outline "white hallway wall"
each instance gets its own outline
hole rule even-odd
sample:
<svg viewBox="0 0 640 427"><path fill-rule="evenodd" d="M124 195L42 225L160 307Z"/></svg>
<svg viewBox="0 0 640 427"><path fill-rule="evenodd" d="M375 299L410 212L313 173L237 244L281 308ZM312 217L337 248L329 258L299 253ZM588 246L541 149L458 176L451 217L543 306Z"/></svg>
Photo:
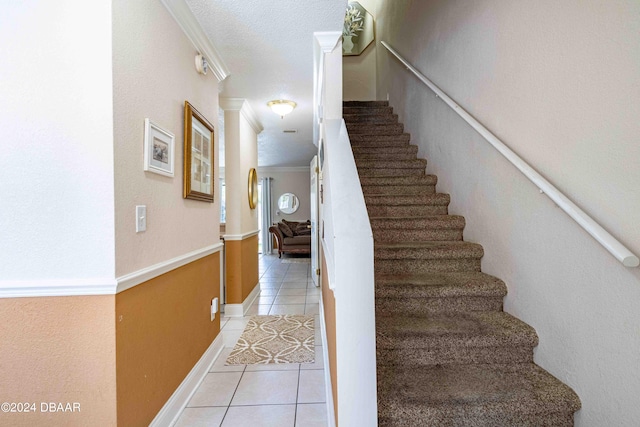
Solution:
<svg viewBox="0 0 640 427"><path fill-rule="evenodd" d="M640 167L640 121L640 78L640 46L637 36L640 32L640 2L627 0L616 0L604 3L596 0L520 2L430 0L426 1L384 0L378 9L378 40L385 40L520 155L637 254L640 250ZM576 416L576 426L635 426L640 418L637 396L640 392L640 270L625 268L537 189L419 82L378 46L378 97L384 99L386 92L423 156L429 160L428 172L439 175L438 190L452 193L451 213L466 215L465 239L484 244L483 270L504 279L509 289L504 309L535 327L541 339L534 360L575 389L584 404Z"/></svg>
<svg viewBox="0 0 640 427"><path fill-rule="evenodd" d="M111 1L86 2L66 0L54 3L31 1L2 3L0 17L0 50L4 54L0 70L0 129L2 133L0 167L0 284L4 281L13 286L18 281L25 281L34 286L60 285L71 286L111 284L115 275L113 135L111 48Z"/></svg>

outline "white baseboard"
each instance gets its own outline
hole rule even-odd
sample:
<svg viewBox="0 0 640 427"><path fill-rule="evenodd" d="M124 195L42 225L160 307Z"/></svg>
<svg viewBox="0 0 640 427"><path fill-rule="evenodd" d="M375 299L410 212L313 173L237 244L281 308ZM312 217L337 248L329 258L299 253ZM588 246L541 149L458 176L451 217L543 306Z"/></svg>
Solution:
<svg viewBox="0 0 640 427"><path fill-rule="evenodd" d="M249 308L260 294L260 287L258 282L254 288L245 300L240 304L225 304L225 317L242 317L245 315Z"/></svg>
<svg viewBox="0 0 640 427"><path fill-rule="evenodd" d="M335 427L335 412L333 396L333 390L331 380L331 374L328 354L328 350L326 332L326 325L325 321L322 294L320 294L319 307L322 345L325 377L326 391L326 395L327 417L328 427Z"/></svg>
<svg viewBox="0 0 640 427"><path fill-rule="evenodd" d="M219 333L215 339L186 377L162 408L150 424L150 427L165 427L174 425L185 407L197 389L220 354L224 346L222 333Z"/></svg>

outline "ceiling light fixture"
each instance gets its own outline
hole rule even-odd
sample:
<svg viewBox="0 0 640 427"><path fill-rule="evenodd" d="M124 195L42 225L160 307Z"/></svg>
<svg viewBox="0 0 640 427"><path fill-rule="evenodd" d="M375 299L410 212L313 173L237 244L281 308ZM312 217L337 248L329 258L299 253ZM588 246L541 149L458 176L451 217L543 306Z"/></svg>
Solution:
<svg viewBox="0 0 640 427"><path fill-rule="evenodd" d="M297 105L295 102L287 100L274 100L268 102L267 105L271 108L273 112L277 114L282 118L287 114L291 113Z"/></svg>

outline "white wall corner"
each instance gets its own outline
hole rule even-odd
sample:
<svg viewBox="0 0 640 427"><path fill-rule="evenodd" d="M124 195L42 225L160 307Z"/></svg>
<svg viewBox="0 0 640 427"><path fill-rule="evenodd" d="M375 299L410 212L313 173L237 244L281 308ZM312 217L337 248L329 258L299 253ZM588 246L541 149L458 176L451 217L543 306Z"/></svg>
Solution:
<svg viewBox="0 0 640 427"><path fill-rule="evenodd" d="M247 100L243 98L220 98L219 101L220 108L226 111L239 111L248 122L256 134L261 133L264 129L257 116Z"/></svg>
<svg viewBox="0 0 640 427"><path fill-rule="evenodd" d="M242 317L246 315L248 311L252 304L253 304L260 294L261 289L258 282L256 284L251 292L244 301L240 304L225 304L225 317Z"/></svg>
<svg viewBox="0 0 640 427"><path fill-rule="evenodd" d="M214 74L220 82L230 75L230 72L212 41L208 37L184 0L160 0L167 9L200 54L205 56Z"/></svg>

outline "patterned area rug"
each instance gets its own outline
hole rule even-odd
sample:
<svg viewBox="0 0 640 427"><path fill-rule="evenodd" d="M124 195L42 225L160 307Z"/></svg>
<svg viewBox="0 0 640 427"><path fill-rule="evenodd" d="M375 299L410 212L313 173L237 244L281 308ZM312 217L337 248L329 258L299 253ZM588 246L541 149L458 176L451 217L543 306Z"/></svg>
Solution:
<svg viewBox="0 0 640 427"><path fill-rule="evenodd" d="M274 315L270 316L252 316L238 341L226 361L226 365L257 364L314 363L315 354L314 341L315 336L314 329L314 316L292 315Z"/></svg>
<svg viewBox="0 0 640 427"><path fill-rule="evenodd" d="M283 259L282 258L281 263L310 263L310 258L291 258L287 259Z"/></svg>

